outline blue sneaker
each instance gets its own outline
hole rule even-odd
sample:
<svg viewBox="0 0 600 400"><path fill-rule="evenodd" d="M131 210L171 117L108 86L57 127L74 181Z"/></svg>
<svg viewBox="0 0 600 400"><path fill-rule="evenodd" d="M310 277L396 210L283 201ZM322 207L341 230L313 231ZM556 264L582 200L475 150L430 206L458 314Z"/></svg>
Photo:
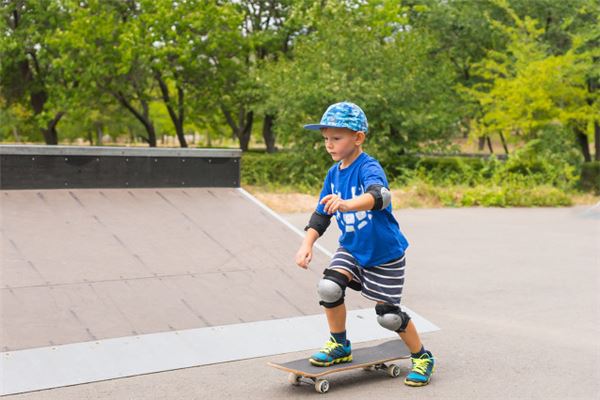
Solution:
<svg viewBox="0 0 600 400"><path fill-rule="evenodd" d="M333 337L331 337L320 350L311 356L309 362L313 365L323 367L331 366L333 364L350 362L352 361L351 348L351 344L349 340L346 340L346 344L337 343Z"/></svg>
<svg viewBox="0 0 600 400"><path fill-rule="evenodd" d="M412 369L405 379L404 383L409 386L423 386L428 384L430 380L432 374L434 370L435 360L431 352L427 351L418 358L411 358L412 362Z"/></svg>

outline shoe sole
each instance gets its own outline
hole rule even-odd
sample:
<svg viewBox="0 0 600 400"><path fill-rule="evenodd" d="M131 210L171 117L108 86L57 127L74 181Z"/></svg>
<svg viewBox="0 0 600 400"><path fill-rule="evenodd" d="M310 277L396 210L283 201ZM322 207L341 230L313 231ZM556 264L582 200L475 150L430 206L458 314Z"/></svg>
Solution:
<svg viewBox="0 0 600 400"><path fill-rule="evenodd" d="M417 382L404 380L404 384L411 387L417 387L426 386L428 383L429 385L429 380L425 382Z"/></svg>
<svg viewBox="0 0 600 400"><path fill-rule="evenodd" d="M407 380L405 378L404 383L404 384L411 387L419 387L428 385L430 381L431 377L431 376L435 370L435 364L430 374L430 376L428 380L424 382L419 382Z"/></svg>
<svg viewBox="0 0 600 400"><path fill-rule="evenodd" d="M338 358L330 362L323 362L312 359L309 359L309 361L312 365L322 367L327 367L336 364L350 362L352 361L352 355L349 355L349 356Z"/></svg>

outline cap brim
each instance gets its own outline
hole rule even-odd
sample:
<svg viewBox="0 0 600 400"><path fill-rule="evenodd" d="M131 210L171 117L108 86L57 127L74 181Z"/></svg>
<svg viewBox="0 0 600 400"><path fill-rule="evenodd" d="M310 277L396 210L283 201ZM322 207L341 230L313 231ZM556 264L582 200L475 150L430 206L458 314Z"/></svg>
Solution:
<svg viewBox="0 0 600 400"><path fill-rule="evenodd" d="M304 129L313 130L319 130L323 128L338 128L338 126L329 125L317 124L307 124L309 125L304 125Z"/></svg>

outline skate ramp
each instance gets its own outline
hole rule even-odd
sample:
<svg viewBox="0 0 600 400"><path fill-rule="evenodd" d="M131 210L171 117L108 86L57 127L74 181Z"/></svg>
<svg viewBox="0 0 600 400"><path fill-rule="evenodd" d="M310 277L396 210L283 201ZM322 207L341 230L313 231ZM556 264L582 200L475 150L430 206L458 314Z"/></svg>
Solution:
<svg viewBox="0 0 600 400"><path fill-rule="evenodd" d="M331 253L317 245L310 270L302 270L295 265L294 258L303 234L242 189L235 187L162 187L158 188L21 189L1 191L0 235L2 243L0 302L1 383L0 394L9 394L300 350L318 347L325 338L327 326L316 296L316 285ZM372 303L359 296L347 296L348 323L357 342L389 337L391 333L377 326ZM436 330L435 325L413 313L420 331Z"/></svg>

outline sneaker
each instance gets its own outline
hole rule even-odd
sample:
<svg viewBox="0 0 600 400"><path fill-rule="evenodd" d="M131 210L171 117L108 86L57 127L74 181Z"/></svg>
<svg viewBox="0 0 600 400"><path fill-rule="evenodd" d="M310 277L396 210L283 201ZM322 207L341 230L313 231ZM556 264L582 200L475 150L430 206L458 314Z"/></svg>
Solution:
<svg viewBox="0 0 600 400"><path fill-rule="evenodd" d="M333 364L350 362L352 361L351 348L351 343L347 339L345 345L336 342L334 338L330 336L330 338L321 349L310 357L309 362L313 365L323 367L331 366Z"/></svg>
<svg viewBox="0 0 600 400"><path fill-rule="evenodd" d="M428 384L430 380L432 374L434 370L435 360L431 352L427 351L418 358L411 358L412 362L412 370L407 376L404 383L409 386L423 386Z"/></svg>

